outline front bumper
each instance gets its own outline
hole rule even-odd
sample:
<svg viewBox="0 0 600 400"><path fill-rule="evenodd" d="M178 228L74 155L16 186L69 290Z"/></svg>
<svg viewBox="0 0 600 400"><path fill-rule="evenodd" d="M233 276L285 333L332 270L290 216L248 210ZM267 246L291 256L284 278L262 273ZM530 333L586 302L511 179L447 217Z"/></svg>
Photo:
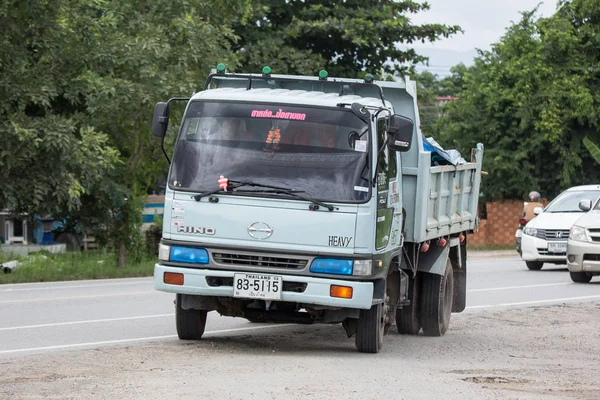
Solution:
<svg viewBox="0 0 600 400"><path fill-rule="evenodd" d="M521 241L522 259L526 261L536 261L558 263L566 264L566 253L558 254L548 253L548 241L540 238L524 234L522 234ZM557 243L556 241L551 243Z"/></svg>
<svg viewBox="0 0 600 400"><path fill-rule="evenodd" d="M568 244L567 255L567 265L570 272L581 272L600 273L600 243L583 242L570 240Z"/></svg>
<svg viewBox="0 0 600 400"><path fill-rule="evenodd" d="M283 282L306 283L306 287L302 293L283 290L281 301L345 308L362 309L370 309L373 304L373 290L374 286L372 282L363 282L304 276L275 274L283 276ZM230 271L175 267L155 264L154 271L154 286L156 290L167 292L202 296L233 297L233 286L210 286L206 277L225 278L233 278L235 271ZM336 298L330 296L331 285L350 286L354 291L351 299ZM164 284L164 272L180 273L184 275L184 285L179 285Z"/></svg>

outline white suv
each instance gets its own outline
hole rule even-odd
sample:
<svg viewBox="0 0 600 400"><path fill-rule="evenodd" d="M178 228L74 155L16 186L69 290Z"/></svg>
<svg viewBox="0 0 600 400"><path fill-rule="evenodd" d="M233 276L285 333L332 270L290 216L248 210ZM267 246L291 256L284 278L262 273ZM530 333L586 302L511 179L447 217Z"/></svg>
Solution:
<svg viewBox="0 0 600 400"><path fill-rule="evenodd" d="M600 185L575 186L563 192L544 209L539 208L535 210L537 217L533 219L524 227L521 245L522 249L522 259L526 261L527 268L531 270L540 270L544 263L566 264L567 242L572 225L579 219L584 212L579 207L579 201L584 200L591 200L593 204L600 196Z"/></svg>

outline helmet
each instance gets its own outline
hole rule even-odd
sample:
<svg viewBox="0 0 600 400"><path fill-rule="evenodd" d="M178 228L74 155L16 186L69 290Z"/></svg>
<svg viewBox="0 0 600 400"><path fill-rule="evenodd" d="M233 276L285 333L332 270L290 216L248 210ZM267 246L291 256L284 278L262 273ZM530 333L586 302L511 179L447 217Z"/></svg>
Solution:
<svg viewBox="0 0 600 400"><path fill-rule="evenodd" d="M537 191L533 191L529 193L528 198L529 198L531 202L539 202L541 198L541 196Z"/></svg>

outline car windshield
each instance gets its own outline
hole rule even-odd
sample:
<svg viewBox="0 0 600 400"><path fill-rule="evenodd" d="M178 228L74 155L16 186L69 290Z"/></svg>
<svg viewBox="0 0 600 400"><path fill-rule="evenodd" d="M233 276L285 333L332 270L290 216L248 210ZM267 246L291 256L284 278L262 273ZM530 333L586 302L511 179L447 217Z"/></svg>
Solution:
<svg viewBox="0 0 600 400"><path fill-rule="evenodd" d="M219 189L218 179L221 175L232 180L280 186L301 192L304 196L322 200L345 202L357 202L366 201L370 190L369 146L370 136L368 125L347 109L321 108L290 106L281 107L264 104L195 101L188 107L175 150L168 186L175 190L184 190L200 192Z"/></svg>
<svg viewBox="0 0 600 400"><path fill-rule="evenodd" d="M584 212L579 207L579 202L582 200L590 200L594 203L600 196L600 190L597 191L593 190L589 190L585 191L570 191L564 192L551 203L550 204L545 211L553 213L568 212Z"/></svg>

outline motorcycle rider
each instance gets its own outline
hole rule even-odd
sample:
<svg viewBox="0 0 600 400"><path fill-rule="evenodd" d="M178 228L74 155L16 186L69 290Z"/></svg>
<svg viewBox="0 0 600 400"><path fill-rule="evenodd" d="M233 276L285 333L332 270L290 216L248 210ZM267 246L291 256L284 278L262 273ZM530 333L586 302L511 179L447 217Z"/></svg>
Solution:
<svg viewBox="0 0 600 400"><path fill-rule="evenodd" d="M521 217L519 221L519 226L515 234L515 239L518 253L521 254L521 240L523 227L532 219L535 218L534 209L537 207L543 207L540 201L541 197L537 191L533 191L529 193L528 197L530 201L528 202L524 202L524 206L523 208Z"/></svg>
<svg viewBox="0 0 600 400"><path fill-rule="evenodd" d="M534 209L538 207L543 207L542 203L540 202L541 198L540 194L536 191L531 191L528 196L530 202L525 202L522 214L522 218L524 218L527 222L534 218L535 218Z"/></svg>

